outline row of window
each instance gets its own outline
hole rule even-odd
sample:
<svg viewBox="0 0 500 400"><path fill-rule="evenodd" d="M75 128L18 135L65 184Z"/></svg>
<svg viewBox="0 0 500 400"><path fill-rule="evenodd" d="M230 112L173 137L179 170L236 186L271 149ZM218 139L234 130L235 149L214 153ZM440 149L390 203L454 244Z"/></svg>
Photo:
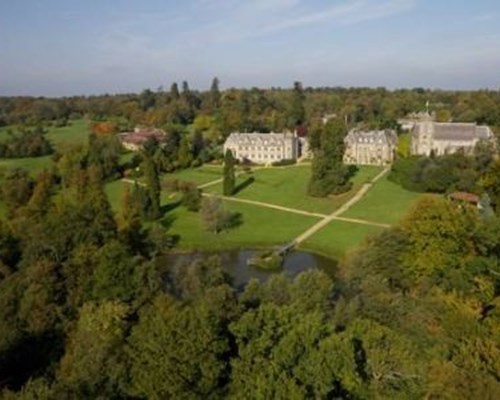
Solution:
<svg viewBox="0 0 500 400"><path fill-rule="evenodd" d="M274 154L268 155L263 154L259 153L260 154L241 154L240 153L239 158L248 159L274 159L278 160L283 158L278 155L275 156Z"/></svg>
<svg viewBox="0 0 500 400"><path fill-rule="evenodd" d="M255 146L257 147L249 146L238 146L238 150L243 151L253 150L256 151L280 151L281 149L282 148L273 147L269 147Z"/></svg>
<svg viewBox="0 0 500 400"><path fill-rule="evenodd" d="M382 141L384 140L380 139L377 141L372 138L359 138L358 141L358 143L374 143L375 141L381 144L384 142Z"/></svg>

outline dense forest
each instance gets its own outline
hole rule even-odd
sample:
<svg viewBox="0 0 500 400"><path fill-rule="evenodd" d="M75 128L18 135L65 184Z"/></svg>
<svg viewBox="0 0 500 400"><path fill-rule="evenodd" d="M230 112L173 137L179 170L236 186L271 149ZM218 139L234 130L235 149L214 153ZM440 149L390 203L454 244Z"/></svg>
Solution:
<svg viewBox="0 0 500 400"><path fill-rule="evenodd" d="M410 113L424 110L427 101L439 120L466 121L500 127L500 91L487 90L477 91L455 91L429 90L420 88L395 90L362 88L305 88L298 82L290 89L273 88L269 89L219 89L219 80L215 78L210 89L202 92L191 90L187 82L183 82L180 89L175 82L168 91L160 87L157 91L145 90L139 94L129 94L58 98L0 97L0 125L25 124L33 125L50 121L56 124L64 124L67 120L87 116L90 120L114 122L117 129L143 124L166 128L192 124L195 129L214 139L227 136L231 131L279 131L287 128L291 129L306 121L310 124L322 116L335 114L350 124L363 123L371 127L395 126L397 119Z"/></svg>
<svg viewBox="0 0 500 400"><path fill-rule="evenodd" d="M293 89L219 90L217 78L208 92L190 91L188 84L136 94L52 99L38 98L0 98L0 124L19 126L65 125L71 119L85 117L94 122L88 144L54 152L52 165L35 178L22 169L3 171L0 195L7 209L7 218L0 220L0 399L164 399L257 398L296 399L307 398L500 399L500 218L493 213L500 203L500 165L496 149L478 147L471 158L461 154L432 158L404 158L395 163L390 179L411 190L434 193L423 196L400 223L369 239L359 250L340 260L334 276L314 269L291 279L276 273L263 284L253 279L243 289L235 288L217 256L181 265L171 263L175 239L160 216L160 173L193 166L215 157L215 146L232 130L274 131L308 127L315 156L309 193L322 195L347 186L349 171L341 166L342 138L347 126L362 123L372 127L396 126L397 119L413 111L420 111L428 100L440 120L475 121L500 128L500 91L460 92L374 89L304 88L297 82ZM121 148L113 133L140 124L165 128L169 140L162 148L154 140L124 165L120 162ZM206 228L215 232L234 222L234 216L223 214L215 197L203 201L196 186L170 181L182 194L182 205L205 216ZM143 183L123 192L121 213L114 213L104 190L105 183L133 171L140 166ZM456 190L487 190L493 209L485 213L434 194ZM234 193L234 159L227 153L223 189L228 196ZM319 119L332 113L338 116L324 126ZM10 135L10 149L19 137Z"/></svg>
<svg viewBox="0 0 500 400"><path fill-rule="evenodd" d="M175 267L167 260L172 241L167 228L159 224L144 224L138 209L126 206L120 216L113 215L94 165L79 171L78 179L64 182L56 174L45 172L38 177L20 205L11 209L11 217L0 225L0 382L4 399L119 398L339 398L467 398L496 399L500 394L500 295L500 220L493 215L484 215L434 196L424 197L400 224L371 239L362 249L341 262L335 278L317 270L303 273L292 281L278 274L263 284L251 280L242 292L235 289L215 258Z"/></svg>

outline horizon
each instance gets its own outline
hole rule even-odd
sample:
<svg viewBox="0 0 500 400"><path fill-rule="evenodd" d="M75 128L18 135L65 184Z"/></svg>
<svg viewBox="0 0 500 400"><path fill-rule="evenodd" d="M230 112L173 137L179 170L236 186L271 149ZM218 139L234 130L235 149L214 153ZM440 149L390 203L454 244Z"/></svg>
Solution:
<svg viewBox="0 0 500 400"><path fill-rule="evenodd" d="M365 89L374 91L381 89L390 92L423 90L426 92L444 92L455 93L478 92L495 92L500 91L500 86L491 88L482 87L470 89L451 89L437 87L433 88L429 87L398 87L392 88L381 86L313 86L307 85L302 82L296 80L287 86L268 86L264 87L252 86L239 86L224 87L221 81L219 87L221 92L233 90L250 90L255 89L265 91L277 90L278 91L292 91L294 82L298 82L302 85L305 92L309 90L361 90ZM16 94L12 95L0 93L0 98L23 98L46 99L57 99L81 97L123 96L139 96L144 90L149 90L155 93L169 93L171 84L176 83L180 86L181 82L172 82L167 86L160 86L155 89L151 87L141 88L135 91L121 92L107 92L79 94L55 95L46 95ZM190 91L198 93L210 92L210 85L201 89L190 87Z"/></svg>
<svg viewBox="0 0 500 400"><path fill-rule="evenodd" d="M69 4L62 0L24 1L0 5L0 33L4 39L0 44L3 56L0 65L0 96L64 97L138 93L147 88L156 91L160 86L167 90L173 82L188 81L193 90L207 91L214 76L221 80L221 89L278 88L289 89L296 80L311 88L385 88L390 91L419 88L448 91L481 90L498 90L500 86L500 4L493 0L482 0L469 4L451 4L444 0L354 0L350 1L302 0L192 0L178 5L172 1L146 0L138 4L130 0L122 0L119 7L101 2L76 0Z"/></svg>

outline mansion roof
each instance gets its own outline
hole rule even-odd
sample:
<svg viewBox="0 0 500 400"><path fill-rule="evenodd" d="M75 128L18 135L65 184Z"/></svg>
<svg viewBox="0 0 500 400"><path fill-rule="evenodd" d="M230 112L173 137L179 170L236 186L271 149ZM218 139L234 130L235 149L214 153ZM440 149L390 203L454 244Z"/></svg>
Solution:
<svg viewBox="0 0 500 400"><path fill-rule="evenodd" d="M290 133L231 133L227 139L225 144L228 145L260 146L282 146L288 142L293 141L294 135Z"/></svg>
<svg viewBox="0 0 500 400"><path fill-rule="evenodd" d="M479 126L475 123L439 123L433 122L433 139L436 141L473 141L477 139L490 139L493 135L488 126Z"/></svg>
<svg viewBox="0 0 500 400"><path fill-rule="evenodd" d="M392 130L384 130L368 131L364 131L353 129L348 134L345 139L346 144L364 143L375 144L394 145L397 141L397 137L396 133Z"/></svg>

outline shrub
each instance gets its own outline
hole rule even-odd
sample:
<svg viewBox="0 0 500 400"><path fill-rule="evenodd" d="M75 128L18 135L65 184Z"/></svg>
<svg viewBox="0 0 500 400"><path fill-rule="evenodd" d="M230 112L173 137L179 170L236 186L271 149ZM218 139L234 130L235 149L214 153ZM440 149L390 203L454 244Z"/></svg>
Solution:
<svg viewBox="0 0 500 400"><path fill-rule="evenodd" d="M294 159L282 159L284 160L277 161L272 163L272 166L285 166L292 165L296 164L296 160Z"/></svg>

